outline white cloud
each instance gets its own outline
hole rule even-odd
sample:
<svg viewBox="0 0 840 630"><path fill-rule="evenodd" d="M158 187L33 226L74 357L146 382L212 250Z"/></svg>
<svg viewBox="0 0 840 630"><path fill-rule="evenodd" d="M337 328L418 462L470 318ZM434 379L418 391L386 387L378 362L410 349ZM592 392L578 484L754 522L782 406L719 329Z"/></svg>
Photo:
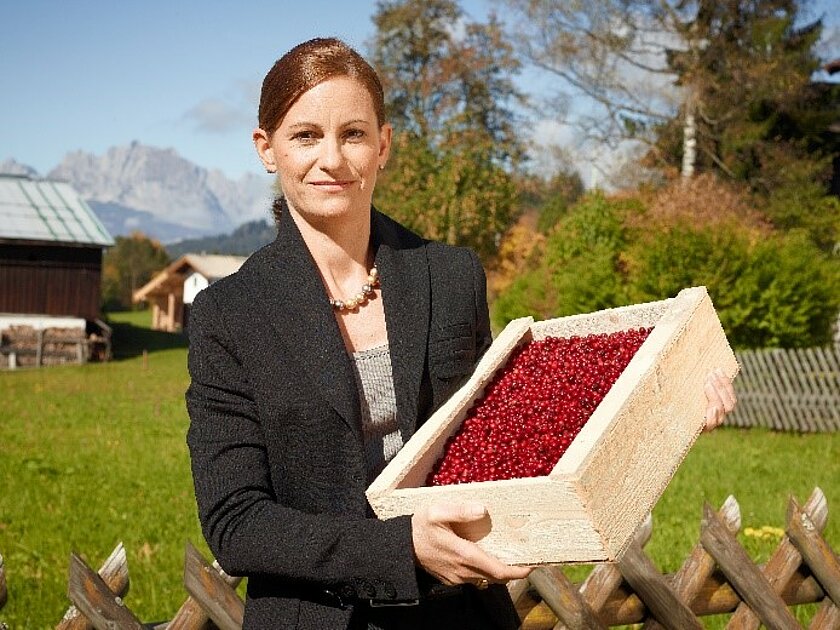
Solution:
<svg viewBox="0 0 840 630"><path fill-rule="evenodd" d="M821 57L827 62L840 57L840 25L835 24L833 25L824 25L820 40L817 46L817 50Z"/></svg>
<svg viewBox="0 0 840 630"><path fill-rule="evenodd" d="M253 114L246 113L243 107L239 106L218 98L207 98L198 103L184 113L184 119L194 124L197 130L213 134L223 134L233 131L239 131L244 126L251 124L253 120Z"/></svg>
<svg viewBox="0 0 840 630"><path fill-rule="evenodd" d="M629 176L645 177L645 173L629 173L627 166L638 161L644 148L641 143L629 140L620 142L613 149L588 137L575 125L550 119L539 119L535 124L531 136L529 151L531 158L529 169L533 173L547 177L561 170L572 170L578 173L587 189L596 187L608 190L613 190L624 186Z"/></svg>
<svg viewBox="0 0 840 630"><path fill-rule="evenodd" d="M248 107L253 112L255 117L259 102L262 84L261 81L255 80L240 79L234 82L233 88L229 93L231 100L237 101L242 105Z"/></svg>

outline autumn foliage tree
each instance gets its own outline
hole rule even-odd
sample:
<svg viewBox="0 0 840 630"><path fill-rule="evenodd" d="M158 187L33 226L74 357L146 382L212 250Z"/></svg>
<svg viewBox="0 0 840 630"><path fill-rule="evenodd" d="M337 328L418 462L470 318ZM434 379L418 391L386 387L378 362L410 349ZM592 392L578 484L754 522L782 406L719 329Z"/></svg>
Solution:
<svg viewBox="0 0 840 630"><path fill-rule="evenodd" d="M115 238L115 245L106 252L103 258L103 285L102 296L104 308L108 310L122 310L132 308L132 293L145 284L158 271L165 267L170 261L169 257L161 244L140 232L134 232L129 236L119 236Z"/></svg>
<svg viewBox="0 0 840 630"><path fill-rule="evenodd" d="M450 0L397 0L379 2L374 19L376 34L371 44L373 60L385 86L387 114L396 129L391 160L377 187L375 203L385 211L426 237L473 247L486 262L495 253L499 239L515 218L516 188L511 174L523 156L522 140L515 131L514 104L522 98L511 81L519 66L494 17L484 24L467 21L458 4Z"/></svg>

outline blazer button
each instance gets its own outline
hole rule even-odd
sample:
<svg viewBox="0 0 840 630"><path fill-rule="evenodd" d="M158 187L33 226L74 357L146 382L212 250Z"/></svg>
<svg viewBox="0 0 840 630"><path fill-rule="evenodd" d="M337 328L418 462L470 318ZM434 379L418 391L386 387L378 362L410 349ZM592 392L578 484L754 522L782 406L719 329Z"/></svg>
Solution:
<svg viewBox="0 0 840 630"><path fill-rule="evenodd" d="M384 586L384 593L386 598L392 600L396 598L397 594L396 590L392 584L386 583Z"/></svg>
<svg viewBox="0 0 840 630"><path fill-rule="evenodd" d="M357 584L357 590L359 591L360 597L367 599L374 599L376 596L376 590L373 584L369 581L364 579L360 579Z"/></svg>
<svg viewBox="0 0 840 630"><path fill-rule="evenodd" d="M339 590L339 594L342 600L346 603L350 600L357 598L357 592L355 588L350 584L344 584Z"/></svg>

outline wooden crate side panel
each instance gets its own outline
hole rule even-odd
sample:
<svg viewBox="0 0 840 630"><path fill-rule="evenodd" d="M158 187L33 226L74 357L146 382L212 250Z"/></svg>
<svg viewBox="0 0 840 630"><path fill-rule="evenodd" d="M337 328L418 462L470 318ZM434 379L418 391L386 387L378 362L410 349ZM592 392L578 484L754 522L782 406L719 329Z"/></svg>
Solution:
<svg viewBox="0 0 840 630"><path fill-rule="evenodd" d="M708 373L716 367L722 367L731 378L737 373L738 366L710 300L705 296L682 327L675 330L668 344L660 349L657 357L645 357L644 352L655 351L653 345L647 349L643 346L637 355L640 363L652 368L639 375L636 386L614 418L614 422L588 454L580 469L580 481L585 505L592 516L594 525L601 533L610 559L617 559L630 540L633 532L654 506L704 425L705 400L704 385ZM623 385L632 389L628 378Z"/></svg>
<svg viewBox="0 0 840 630"><path fill-rule="evenodd" d="M643 327L647 328L655 325L674 302L675 298L660 301L603 310L588 314L577 315L536 322L531 326L532 335L535 340L539 340L549 337L558 337L585 336L591 334L608 334Z"/></svg>
<svg viewBox="0 0 840 630"><path fill-rule="evenodd" d="M459 528L459 534L478 543L485 550L507 563L529 565L559 562L591 562L605 557L605 551L599 534L593 527L578 495L579 491L573 480L541 477L438 487L404 488L369 497L373 508L378 517L384 519L416 512L422 505L434 502L455 503L466 501L478 501L487 507L489 518Z"/></svg>
<svg viewBox="0 0 840 630"><path fill-rule="evenodd" d="M665 348L673 343L673 339L685 326L702 301L708 298L704 287L699 287L681 292L678 298L627 309L628 318L624 320L621 312L615 313L611 325L622 331L630 328L656 326L653 331L596 409L556 466L552 474L579 475L585 461L604 434L614 430L618 415L627 403L641 377L651 371ZM645 312L644 306L650 306Z"/></svg>

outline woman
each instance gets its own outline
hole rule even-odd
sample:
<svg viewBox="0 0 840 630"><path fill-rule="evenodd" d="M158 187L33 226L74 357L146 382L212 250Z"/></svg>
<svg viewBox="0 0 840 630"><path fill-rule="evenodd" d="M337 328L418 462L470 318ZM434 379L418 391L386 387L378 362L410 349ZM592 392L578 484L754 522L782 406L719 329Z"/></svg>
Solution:
<svg viewBox="0 0 840 630"><path fill-rule="evenodd" d="M275 64L264 80L254 144L268 172L276 172L283 199L275 203L277 241L254 254L237 273L200 293L191 311L188 406L191 422L188 437L201 525L213 553L228 573L249 576L245 628L514 628L519 624L503 582L528 575L529 568L506 566L452 531L454 524L483 518L483 505L432 505L409 517L375 520L363 494L368 484L415 430L470 372L491 341L483 270L472 251L426 242L370 207L376 176L388 160L392 130L385 121L382 88L374 71L357 53L336 39L315 39L295 47ZM710 423L718 422L730 402L727 379L710 380Z"/></svg>

